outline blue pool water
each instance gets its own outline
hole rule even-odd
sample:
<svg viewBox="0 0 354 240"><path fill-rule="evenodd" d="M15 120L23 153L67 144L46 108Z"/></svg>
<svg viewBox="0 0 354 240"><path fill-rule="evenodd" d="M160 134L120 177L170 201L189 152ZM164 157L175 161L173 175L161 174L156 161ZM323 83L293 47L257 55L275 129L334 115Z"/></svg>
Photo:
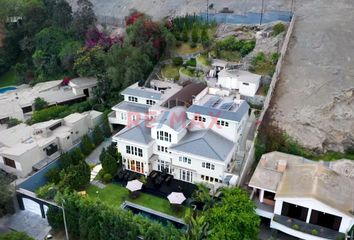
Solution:
<svg viewBox="0 0 354 240"><path fill-rule="evenodd" d="M159 222L165 226L171 224L177 228L183 231L186 231L187 227L186 225L180 222L175 221L171 219L168 219L162 216L157 215L152 212L144 211L143 209L137 208L133 206L129 205L125 205L123 208L123 209L128 210L135 214L138 214L142 216L147 218L152 221L156 221Z"/></svg>
<svg viewBox="0 0 354 240"><path fill-rule="evenodd" d="M5 88L0 88L0 94L6 93L6 92L15 90L18 88L14 87L3 87Z"/></svg>
<svg viewBox="0 0 354 240"><path fill-rule="evenodd" d="M258 24L260 23L261 15L260 13L250 12L244 15L240 15L232 13L217 13L213 14L213 13L209 14L209 21L214 21L218 23L242 24ZM287 22L291 20L292 13L287 11L269 11L264 13L262 19L262 23L268 23L276 21L283 21ZM207 15L206 13L201 13L200 17L203 19L206 19Z"/></svg>

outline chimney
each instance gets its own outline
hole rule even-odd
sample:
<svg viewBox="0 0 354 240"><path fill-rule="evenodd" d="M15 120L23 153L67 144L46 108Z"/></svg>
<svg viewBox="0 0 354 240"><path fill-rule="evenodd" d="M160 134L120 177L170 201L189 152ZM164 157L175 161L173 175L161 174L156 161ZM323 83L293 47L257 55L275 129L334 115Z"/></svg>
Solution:
<svg viewBox="0 0 354 240"><path fill-rule="evenodd" d="M279 160L277 164L277 171L282 173L285 172L286 167L287 165L287 161L285 160Z"/></svg>

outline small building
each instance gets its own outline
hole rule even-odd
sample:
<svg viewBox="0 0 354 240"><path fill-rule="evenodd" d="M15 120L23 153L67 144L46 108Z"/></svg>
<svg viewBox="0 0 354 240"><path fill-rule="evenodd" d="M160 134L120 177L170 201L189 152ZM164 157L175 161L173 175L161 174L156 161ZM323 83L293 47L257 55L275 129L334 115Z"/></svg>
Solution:
<svg viewBox="0 0 354 240"><path fill-rule="evenodd" d="M298 156L277 152L272 152L263 155L248 185L253 188L252 197L256 203L257 207L256 213L262 217L270 219L270 227L298 238L311 240L338 239L343 239L354 225L354 179L331 170L331 165L327 163L311 161Z"/></svg>
<svg viewBox="0 0 354 240"><path fill-rule="evenodd" d="M52 120L35 124L30 126L22 123L18 125L0 132L0 168L19 177L25 177L33 171L38 170L53 161L62 153L67 151L80 142L82 136L90 132L98 122L103 114L95 111L94 113L89 112L81 114L77 113L72 114L62 119Z"/></svg>
<svg viewBox="0 0 354 240"><path fill-rule="evenodd" d="M96 89L97 85L97 79L95 78L87 78L81 77L79 78L71 79L69 83L69 85L72 89L73 93L76 95L84 95L88 98L91 98L93 95L93 91Z"/></svg>
<svg viewBox="0 0 354 240"><path fill-rule="evenodd" d="M232 90L238 90L241 95L253 97L256 93L260 85L261 80L261 76L256 74L251 73L249 72L236 69L222 69L218 74L218 78L217 83L220 87Z"/></svg>

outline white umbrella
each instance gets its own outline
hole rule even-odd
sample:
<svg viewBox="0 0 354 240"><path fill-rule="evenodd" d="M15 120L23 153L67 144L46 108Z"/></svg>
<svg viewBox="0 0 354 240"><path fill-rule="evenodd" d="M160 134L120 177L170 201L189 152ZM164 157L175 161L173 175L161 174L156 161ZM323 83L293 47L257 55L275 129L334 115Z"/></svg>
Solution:
<svg viewBox="0 0 354 240"><path fill-rule="evenodd" d="M186 199L186 198L183 193L179 192L173 192L167 196L168 199L171 204L182 204Z"/></svg>
<svg viewBox="0 0 354 240"><path fill-rule="evenodd" d="M141 190L141 189L143 185L143 183L138 180L131 180L133 181L129 181L126 186L126 188L132 192L139 190Z"/></svg>

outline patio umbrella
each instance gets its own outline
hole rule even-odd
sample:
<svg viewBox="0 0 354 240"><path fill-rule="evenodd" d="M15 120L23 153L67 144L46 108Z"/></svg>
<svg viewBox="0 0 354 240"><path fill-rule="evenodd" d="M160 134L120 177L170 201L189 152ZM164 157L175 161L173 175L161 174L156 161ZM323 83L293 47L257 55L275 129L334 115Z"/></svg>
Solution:
<svg viewBox="0 0 354 240"><path fill-rule="evenodd" d="M139 190L141 190L143 185L143 183L138 180L131 180L133 181L129 181L126 186L126 188L132 192Z"/></svg>
<svg viewBox="0 0 354 240"><path fill-rule="evenodd" d="M167 196L168 199L171 204L182 204L186 199L186 198L183 193L179 192L173 192Z"/></svg>

